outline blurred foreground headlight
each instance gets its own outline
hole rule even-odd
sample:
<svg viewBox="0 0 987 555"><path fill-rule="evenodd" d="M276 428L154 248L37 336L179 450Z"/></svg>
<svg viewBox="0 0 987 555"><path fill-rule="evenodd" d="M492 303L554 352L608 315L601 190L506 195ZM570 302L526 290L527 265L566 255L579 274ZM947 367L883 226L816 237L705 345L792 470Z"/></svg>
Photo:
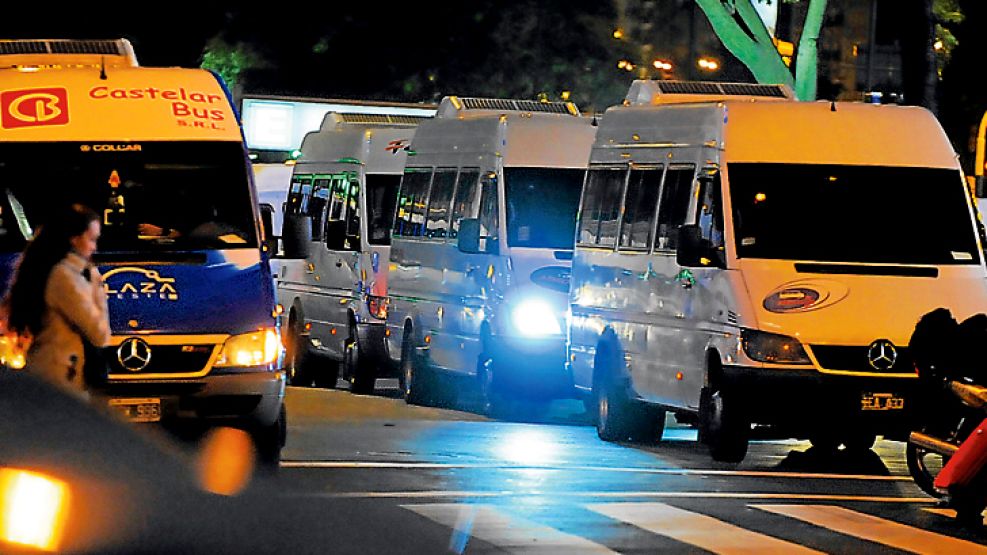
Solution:
<svg viewBox="0 0 987 555"><path fill-rule="evenodd" d="M266 329L250 333L232 336L226 340L215 364L216 367L244 367L268 365L275 362L280 354L281 346L280 340L276 332L270 329Z"/></svg>
<svg viewBox="0 0 987 555"><path fill-rule="evenodd" d="M744 352L753 360L760 362L792 364L811 364L809 359L800 342L795 338L783 335L743 329L741 335L741 340Z"/></svg>
<svg viewBox="0 0 987 555"><path fill-rule="evenodd" d="M69 500L70 494L68 485L62 481L39 473L9 468L0 468L0 542L47 551L57 551L68 515Z"/></svg>
<svg viewBox="0 0 987 555"><path fill-rule="evenodd" d="M521 302L512 309L512 319L515 329L521 334L527 336L534 336L557 335L561 334L561 328L554 310L547 302L535 299L530 299Z"/></svg>

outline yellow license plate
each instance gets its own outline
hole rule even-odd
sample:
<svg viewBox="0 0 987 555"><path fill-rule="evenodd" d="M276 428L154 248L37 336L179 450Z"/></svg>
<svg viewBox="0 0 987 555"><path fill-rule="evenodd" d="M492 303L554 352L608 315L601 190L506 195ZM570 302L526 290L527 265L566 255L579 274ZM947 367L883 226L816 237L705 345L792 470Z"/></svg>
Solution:
<svg viewBox="0 0 987 555"><path fill-rule="evenodd" d="M159 398L129 398L125 399L113 399L109 400L109 405L112 409L116 410L126 419L132 422L156 422L161 420L161 404Z"/></svg>
<svg viewBox="0 0 987 555"><path fill-rule="evenodd" d="M889 393L867 393L861 396L861 409L865 411L877 411L900 410L904 409L904 399Z"/></svg>

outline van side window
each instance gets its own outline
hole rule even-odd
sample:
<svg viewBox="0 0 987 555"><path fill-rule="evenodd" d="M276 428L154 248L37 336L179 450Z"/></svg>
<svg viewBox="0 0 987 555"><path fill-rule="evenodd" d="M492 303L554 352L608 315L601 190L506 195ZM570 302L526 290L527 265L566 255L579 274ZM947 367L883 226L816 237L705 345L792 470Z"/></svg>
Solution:
<svg viewBox="0 0 987 555"><path fill-rule="evenodd" d="M331 250L360 250L360 218L359 201L360 183L351 179L346 175L337 175L332 177L331 195L327 195L329 189L324 187L319 190L319 195L328 196L328 204L323 236L326 247Z"/></svg>
<svg viewBox="0 0 987 555"><path fill-rule="evenodd" d="M452 208L452 213L451 226L449 235L452 239L457 237L461 219L475 217L478 203L477 186L480 172L478 168L464 168L459 172Z"/></svg>
<svg viewBox="0 0 987 555"><path fill-rule="evenodd" d="M409 168L403 176L398 198L397 212L394 229L394 235L410 237L421 236L424 229L425 211L429 186L432 175L431 169L415 168Z"/></svg>
<svg viewBox="0 0 987 555"><path fill-rule="evenodd" d="M616 237L619 220L620 205L624 183L627 173L625 169L602 169L590 171L584 191L578 233L578 241L581 244L613 247L616 243Z"/></svg>
<svg viewBox="0 0 987 555"><path fill-rule="evenodd" d="M648 249L652 242L652 235L660 188L663 168L635 169L631 170L624 202L624 211L619 244L620 248L637 249Z"/></svg>
<svg viewBox="0 0 987 555"><path fill-rule="evenodd" d="M479 214L481 248L485 253L497 252L499 233L498 181L495 175L489 174L480 179L481 194Z"/></svg>
<svg viewBox="0 0 987 555"><path fill-rule="evenodd" d="M718 171L707 178L701 180L699 194L700 204L697 210L696 223L700 229L702 237L708 240L713 248L722 249L724 246L722 200L721 183Z"/></svg>
<svg viewBox="0 0 987 555"><path fill-rule="evenodd" d="M672 167L666 173L659 203L656 249L663 250L673 250L677 247L678 227L685 223L691 197L695 167L691 165L687 167Z"/></svg>
<svg viewBox="0 0 987 555"><path fill-rule="evenodd" d="M400 181L400 176L396 175L373 174L366 176L366 189L368 224L368 238L371 245L390 245L390 238L389 227L394 220L397 191Z"/></svg>
<svg viewBox="0 0 987 555"><path fill-rule="evenodd" d="M312 180L311 193L304 200L303 209L302 214L311 216L312 220L312 226L313 240L321 240L324 236L322 233L326 212L330 199L330 180L327 178L320 178L317 176Z"/></svg>
<svg viewBox="0 0 987 555"><path fill-rule="evenodd" d="M430 238L444 238L448 235L450 204L453 196L456 179L456 170L452 168L438 168L435 173L433 178L427 215L425 235Z"/></svg>
<svg viewBox="0 0 987 555"><path fill-rule="evenodd" d="M288 198L283 211L287 214L305 214L307 209L308 201L311 196L311 188L312 176L296 175L292 177Z"/></svg>

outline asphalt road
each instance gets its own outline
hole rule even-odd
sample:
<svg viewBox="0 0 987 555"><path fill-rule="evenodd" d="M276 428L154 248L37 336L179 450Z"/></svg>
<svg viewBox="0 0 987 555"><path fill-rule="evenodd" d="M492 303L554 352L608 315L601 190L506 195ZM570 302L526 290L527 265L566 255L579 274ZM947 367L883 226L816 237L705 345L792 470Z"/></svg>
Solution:
<svg viewBox="0 0 987 555"><path fill-rule="evenodd" d="M833 553L987 553L987 533L961 528L910 481L904 464L902 443L881 440L865 453L818 453L803 441L757 441L741 465L714 463L695 441L695 430L670 420L663 442L651 445L606 443L598 439L579 402L558 400L539 412L528 412L526 422L493 421L473 413L470 401L446 408L407 407L391 384L380 382L374 396L357 396L343 390L288 388L289 436L278 475L258 480L275 499L282 534L255 547L260 552L357 553L708 553L824 552Z"/></svg>

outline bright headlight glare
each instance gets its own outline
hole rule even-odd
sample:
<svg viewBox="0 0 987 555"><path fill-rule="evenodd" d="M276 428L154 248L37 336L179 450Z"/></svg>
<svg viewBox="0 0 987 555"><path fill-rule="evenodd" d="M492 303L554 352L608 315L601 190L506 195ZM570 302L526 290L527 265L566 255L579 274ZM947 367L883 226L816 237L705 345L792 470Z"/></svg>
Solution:
<svg viewBox="0 0 987 555"><path fill-rule="evenodd" d="M281 349L280 339L275 331L270 329L266 329L250 333L232 336L227 339L215 364L218 367L246 367L266 365L276 361Z"/></svg>
<svg viewBox="0 0 987 555"><path fill-rule="evenodd" d="M753 361L782 364L812 364L798 339L783 335L744 329L741 335L741 340L744 351Z"/></svg>
<svg viewBox="0 0 987 555"><path fill-rule="evenodd" d="M24 546L44 551L57 551L68 515L70 493L68 485L64 482L39 473L9 468L0 468L0 542Z"/></svg>
<svg viewBox="0 0 987 555"><path fill-rule="evenodd" d="M558 317L552 307L544 301L533 299L520 302L512 311L512 318L515 329L522 335L531 336L560 335L561 331Z"/></svg>

